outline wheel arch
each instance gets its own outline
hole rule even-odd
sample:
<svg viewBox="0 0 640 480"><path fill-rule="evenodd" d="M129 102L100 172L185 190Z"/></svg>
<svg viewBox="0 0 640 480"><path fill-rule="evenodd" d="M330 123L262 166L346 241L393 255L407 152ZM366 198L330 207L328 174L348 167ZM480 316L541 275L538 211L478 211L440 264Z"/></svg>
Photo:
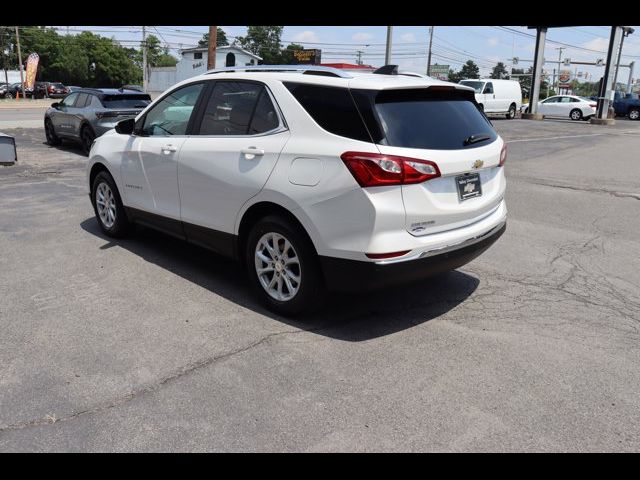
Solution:
<svg viewBox="0 0 640 480"><path fill-rule="evenodd" d="M249 206L242 214L237 229L237 247L238 257L243 263L244 259L244 252L248 236L252 226L261 219L269 215L280 215L299 227L301 231L309 242L317 255L318 249L303 221L295 214L290 210L279 204L268 200L261 200Z"/></svg>

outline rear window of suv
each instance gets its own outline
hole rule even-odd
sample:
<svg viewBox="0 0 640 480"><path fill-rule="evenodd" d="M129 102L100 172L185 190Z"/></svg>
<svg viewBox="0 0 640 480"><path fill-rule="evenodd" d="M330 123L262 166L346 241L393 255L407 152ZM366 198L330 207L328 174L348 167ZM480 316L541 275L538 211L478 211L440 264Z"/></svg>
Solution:
<svg viewBox="0 0 640 480"><path fill-rule="evenodd" d="M127 95L108 95L103 98L102 102L105 108L142 108L147 106L151 101L151 97L147 94L131 94Z"/></svg>
<svg viewBox="0 0 640 480"><path fill-rule="evenodd" d="M484 146L496 140L497 135L490 122L478 109L476 105L469 97L469 93L455 90L421 89L386 90L380 91L353 90L354 97L376 142L385 145L410 148L444 150L472 148ZM466 141L472 136L487 136L486 140L475 142Z"/></svg>

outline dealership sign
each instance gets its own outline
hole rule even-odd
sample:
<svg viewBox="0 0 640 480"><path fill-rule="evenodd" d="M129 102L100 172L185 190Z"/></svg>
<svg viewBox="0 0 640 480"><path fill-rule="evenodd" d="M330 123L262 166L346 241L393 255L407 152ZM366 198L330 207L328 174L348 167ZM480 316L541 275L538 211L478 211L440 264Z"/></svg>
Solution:
<svg viewBox="0 0 640 480"><path fill-rule="evenodd" d="M445 81L449 79L449 75L450 65L443 65L435 64L430 66L430 77Z"/></svg>
<svg viewBox="0 0 640 480"><path fill-rule="evenodd" d="M293 49L293 64L300 64L319 65L321 62L321 49Z"/></svg>
<svg viewBox="0 0 640 480"><path fill-rule="evenodd" d="M27 63L25 84L25 88L30 89L34 89L35 83L36 74L39 61L39 55L36 53L32 53L28 56Z"/></svg>

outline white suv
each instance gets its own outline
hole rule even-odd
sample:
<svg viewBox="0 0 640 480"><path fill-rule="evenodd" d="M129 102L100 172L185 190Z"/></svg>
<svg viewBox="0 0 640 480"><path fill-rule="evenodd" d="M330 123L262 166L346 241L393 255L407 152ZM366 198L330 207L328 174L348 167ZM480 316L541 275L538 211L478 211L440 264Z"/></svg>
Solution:
<svg viewBox="0 0 640 480"><path fill-rule="evenodd" d="M183 81L164 93L135 118L118 123L118 127L95 140L86 171L91 199L100 228L109 236L123 236L131 223L144 224L242 261L256 291L273 311L294 316L316 308L325 290L357 290L413 280L460 267L487 249L506 229L504 162L506 158L505 144L478 108L471 88L427 78L407 76L383 68L383 73L353 74L322 67L269 66L217 70Z"/></svg>

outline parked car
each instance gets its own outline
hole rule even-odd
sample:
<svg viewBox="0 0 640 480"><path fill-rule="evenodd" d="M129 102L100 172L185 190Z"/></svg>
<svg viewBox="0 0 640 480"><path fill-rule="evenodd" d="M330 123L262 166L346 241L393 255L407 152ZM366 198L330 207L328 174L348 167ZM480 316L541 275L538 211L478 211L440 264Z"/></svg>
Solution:
<svg viewBox="0 0 640 480"><path fill-rule="evenodd" d="M320 306L325 289L338 290L377 288L426 277L464 265L491 246L506 229L505 176L506 145L477 107L473 90L455 84L402 75L364 74L355 76L336 69L305 66L240 67L208 72L179 83L159 97L134 119L120 121L115 129L94 141L87 167L88 189L100 229L108 236L125 236L130 221L154 227L243 262L255 291L270 309L284 315L298 315Z"/></svg>
<svg viewBox="0 0 640 480"><path fill-rule="evenodd" d="M505 114L507 119L511 119L515 118L516 114L520 109L522 102L522 93L520 83L514 80L492 79L468 79L459 81L460 85L465 85L471 87L475 90L475 97L481 109L487 114Z"/></svg>
<svg viewBox="0 0 640 480"><path fill-rule="evenodd" d="M587 120L596 114L597 103L587 98L571 95L557 95L538 102L537 114L538 112L546 117L569 118L576 121L581 120ZM528 105L524 113L528 113L529 109Z"/></svg>
<svg viewBox="0 0 640 480"><path fill-rule="evenodd" d="M59 145L63 139L80 142L85 153L88 153L95 138L114 128L117 122L123 119L135 117L139 113L150 103L151 99L149 95L137 91L120 89L83 89L67 95L61 102L53 103L45 113L44 120L46 137L49 145Z"/></svg>
<svg viewBox="0 0 640 480"><path fill-rule="evenodd" d="M50 98L63 98L70 93L70 90L61 83L57 82L50 82L52 83L47 82L46 86L47 92L47 96Z"/></svg>
<svg viewBox="0 0 640 480"><path fill-rule="evenodd" d="M5 83L0 83L0 98L5 98L8 90L9 84Z"/></svg>
<svg viewBox="0 0 640 480"><path fill-rule="evenodd" d="M69 86L65 87L69 90L69 93L71 93L79 90L83 88L84 87L74 86Z"/></svg>
<svg viewBox="0 0 640 480"><path fill-rule="evenodd" d="M616 116L628 116L629 119L634 120L640 119L640 97L636 94L623 94L620 92L616 92L614 99L613 106Z"/></svg>

